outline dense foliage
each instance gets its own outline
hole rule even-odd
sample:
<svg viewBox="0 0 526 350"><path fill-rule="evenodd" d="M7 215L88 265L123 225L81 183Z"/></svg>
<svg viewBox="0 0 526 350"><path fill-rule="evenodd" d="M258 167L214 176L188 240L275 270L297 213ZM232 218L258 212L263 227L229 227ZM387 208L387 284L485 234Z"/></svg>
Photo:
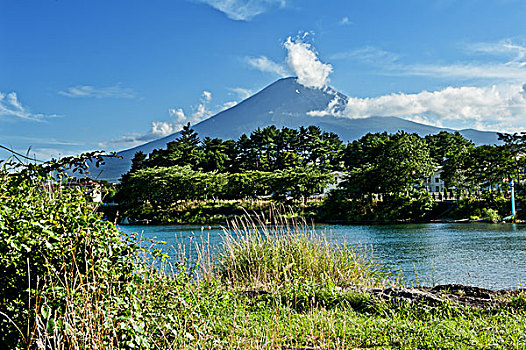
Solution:
<svg viewBox="0 0 526 350"><path fill-rule="evenodd" d="M29 348L35 345L32 335L37 327L36 314L41 313L47 322L55 316L58 320L67 313L65 301L71 291L71 284L97 280L105 281L100 293L107 291L114 285L124 283L131 279L135 267L134 246L127 243L114 225L101 220L84 188L66 186L61 177L51 177L48 171L64 170L66 162L70 167L79 160L83 163L90 158L80 157L27 166L18 162L16 169L7 172L6 167L14 162L4 162L0 175L0 348ZM79 280L73 281L73 275Z"/></svg>
<svg viewBox="0 0 526 350"><path fill-rule="evenodd" d="M303 127L297 130L272 126L257 130L236 140L201 139L187 124L178 139L168 144L166 149L154 150L149 156L139 152L135 155L130 172L123 176L116 200L121 204L122 214L137 218L152 217L151 213L167 210L176 203L199 200L251 200L270 197L275 200L300 200L304 203L314 194L324 192L328 185L339 177L338 189L329 194L322 207L315 215L321 220L363 221L368 220L422 219L434 217L446 212L455 217L485 215L489 209L498 212L492 218L509 215L509 209L504 204L511 179L515 179L518 198L522 196L522 182L525 166L526 139L524 135L500 134L502 144L476 146L457 132L453 133L442 132L424 137L400 131L394 134L380 133L368 134L357 140L345 144L334 134L321 131L317 126ZM429 180L438 176L446 183L442 193L429 194ZM434 200L454 197L457 202L456 209L440 207ZM470 208L478 213L469 213Z"/></svg>

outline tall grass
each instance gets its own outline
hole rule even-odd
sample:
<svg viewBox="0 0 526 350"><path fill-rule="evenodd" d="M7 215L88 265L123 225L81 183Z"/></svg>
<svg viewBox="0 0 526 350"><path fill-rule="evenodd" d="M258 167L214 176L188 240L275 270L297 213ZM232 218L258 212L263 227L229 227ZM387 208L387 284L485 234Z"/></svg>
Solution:
<svg viewBox="0 0 526 350"><path fill-rule="evenodd" d="M309 225L305 219L294 217L281 208L272 210L266 215L244 216L231 221L224 231L224 242L217 260L216 275L223 281L232 286L246 286L268 289L300 281L328 284L344 287L351 286L372 287L387 283L387 272L375 262L366 250L344 244L335 245L329 242L326 235L316 231L314 225Z"/></svg>
<svg viewBox="0 0 526 350"><path fill-rule="evenodd" d="M187 329L195 324L199 315L196 311L202 304L199 286L186 269L186 265L166 266L164 261L158 261L162 254L153 248L152 251L142 250L138 255L129 257L136 260L136 268L132 276L120 281L110 280L108 275L92 273L87 274L79 269L72 270L62 278L44 278L41 283L33 292L37 295L36 302L31 305L34 318L27 330L21 330L23 337L23 345L17 348L54 349L151 349L177 349L186 347L191 339L185 335L193 333ZM43 297L43 291L51 291L57 292Z"/></svg>

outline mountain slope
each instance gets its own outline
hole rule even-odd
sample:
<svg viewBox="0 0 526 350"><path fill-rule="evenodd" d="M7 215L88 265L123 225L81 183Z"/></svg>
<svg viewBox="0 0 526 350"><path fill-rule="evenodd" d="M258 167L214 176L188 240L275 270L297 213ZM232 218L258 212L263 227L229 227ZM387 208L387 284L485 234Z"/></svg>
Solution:
<svg viewBox="0 0 526 350"><path fill-rule="evenodd" d="M235 106L219 113L193 126L201 138L207 137L227 139L236 139L244 133L248 134L256 129L275 124L279 128L285 126L291 128L297 128L301 126L318 125L322 130L337 133L344 142L357 139L369 132L383 132L394 133L400 130L421 135L434 134L443 130L452 132L452 129L440 128L410 121L396 117L372 117L360 119L352 119L332 116L314 117L307 113L316 110L324 110L330 105L333 111L343 110L348 100L346 96L328 87L323 89L307 88L297 83L296 78L285 78L279 80ZM98 170L92 171L94 176L100 172L99 178L112 182L117 182L121 175L129 170L131 164L131 160L136 152L141 151L147 154L156 149L165 147L166 143L175 140L180 134L175 133L165 137L118 153L124 159L109 159L101 172ZM496 134L491 132L483 132L471 129L459 130L462 135L472 140L477 144L492 144L497 142Z"/></svg>

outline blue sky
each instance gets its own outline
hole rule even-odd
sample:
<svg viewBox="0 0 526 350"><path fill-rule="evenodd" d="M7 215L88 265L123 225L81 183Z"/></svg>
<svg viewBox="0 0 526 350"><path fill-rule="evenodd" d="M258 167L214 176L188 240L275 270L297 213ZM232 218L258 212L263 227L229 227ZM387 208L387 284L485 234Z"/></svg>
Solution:
<svg viewBox="0 0 526 350"><path fill-rule="evenodd" d="M510 0L349 1L281 0L170 0L138 1L28 0L18 1L0 0L0 144L33 154L42 159L97 149L122 150L175 131L187 121L194 123L238 102L283 76L297 75L312 86L330 85L352 98L341 117L357 118L372 115L396 115L430 124L455 128L471 127L484 130L523 131L526 120L526 2Z"/></svg>

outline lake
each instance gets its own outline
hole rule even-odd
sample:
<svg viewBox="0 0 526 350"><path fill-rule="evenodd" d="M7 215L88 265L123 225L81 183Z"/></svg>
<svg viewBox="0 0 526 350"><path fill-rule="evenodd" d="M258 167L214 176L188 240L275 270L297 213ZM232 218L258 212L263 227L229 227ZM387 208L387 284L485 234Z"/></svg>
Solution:
<svg viewBox="0 0 526 350"><path fill-rule="evenodd" d="M512 224L460 223L427 223L421 224L378 225L316 225L316 231L325 232L330 241L336 243L346 242L351 245L360 245L368 250L372 250L375 260L382 263L396 275L402 276L406 285L430 285L452 283L458 283L494 289L519 288L526 282L526 225ZM183 244L188 257L195 258L196 252L195 243L209 242L210 251L217 250L222 240L221 227L197 226L154 226L122 225L118 227L125 233L137 232L145 237L167 242L163 248L171 257L180 254Z"/></svg>

